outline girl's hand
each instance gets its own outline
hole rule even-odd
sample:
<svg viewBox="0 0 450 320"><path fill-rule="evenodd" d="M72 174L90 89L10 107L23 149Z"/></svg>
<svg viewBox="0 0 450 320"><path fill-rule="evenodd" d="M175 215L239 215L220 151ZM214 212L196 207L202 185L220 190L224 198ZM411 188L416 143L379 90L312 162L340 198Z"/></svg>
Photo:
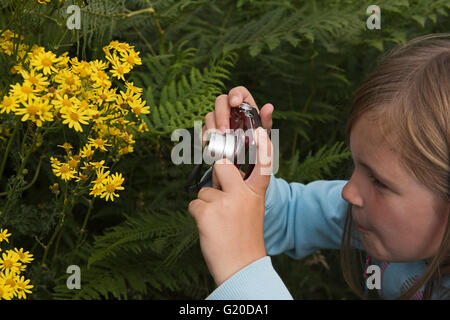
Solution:
<svg viewBox="0 0 450 320"><path fill-rule="evenodd" d="M264 105L260 112L250 92L244 86L238 86L229 91L228 95L224 94L217 97L215 103L215 110L205 115L205 124L202 129L202 145L204 148L206 141L205 133L208 129L212 131L217 130L225 134L225 130L230 129L229 124L230 108L239 106L242 102L246 102L257 109L261 119L262 127L268 130L269 134L272 126L272 113L274 109L273 105L269 103ZM216 171L213 167L212 178L212 185L216 188L221 188L221 187L217 180ZM241 170L240 170L242 176L246 175Z"/></svg>
<svg viewBox="0 0 450 320"><path fill-rule="evenodd" d="M198 225L201 250L209 270L217 285L221 284L232 275L244 267L266 255L264 240L264 218L265 208L264 203L266 190L269 184L272 171L272 144L265 130L259 127L256 131L255 139L257 146L257 161L250 177L244 181L238 169L227 159L216 161L214 165L218 181L222 187L222 190L204 187L198 192L198 198L189 203L189 211Z"/></svg>

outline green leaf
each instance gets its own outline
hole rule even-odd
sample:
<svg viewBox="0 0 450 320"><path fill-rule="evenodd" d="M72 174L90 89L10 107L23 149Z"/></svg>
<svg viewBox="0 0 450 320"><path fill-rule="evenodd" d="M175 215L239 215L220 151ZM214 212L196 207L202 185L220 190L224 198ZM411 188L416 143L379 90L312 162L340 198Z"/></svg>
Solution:
<svg viewBox="0 0 450 320"><path fill-rule="evenodd" d="M427 18L422 16L416 15L414 15L411 17L414 21L418 22L423 28L425 25L426 19Z"/></svg>
<svg viewBox="0 0 450 320"><path fill-rule="evenodd" d="M256 43L250 46L249 51L250 55L253 57L257 56L262 50L263 44L259 42Z"/></svg>
<svg viewBox="0 0 450 320"><path fill-rule="evenodd" d="M280 44L281 43L280 39L275 38L271 38L266 41L266 43L268 46L270 51L272 51L277 48Z"/></svg>
<svg viewBox="0 0 450 320"><path fill-rule="evenodd" d="M373 47L377 49L381 52L384 50L383 39L377 38L379 39L375 39L367 40L368 45Z"/></svg>

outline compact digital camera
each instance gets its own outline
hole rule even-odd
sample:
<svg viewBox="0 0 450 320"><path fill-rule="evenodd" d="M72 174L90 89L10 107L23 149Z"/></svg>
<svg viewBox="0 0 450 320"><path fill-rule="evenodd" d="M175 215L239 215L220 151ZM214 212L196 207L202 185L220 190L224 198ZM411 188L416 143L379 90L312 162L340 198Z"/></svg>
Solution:
<svg viewBox="0 0 450 320"><path fill-rule="evenodd" d="M243 168L245 173L244 180L250 176L256 162L256 155L257 149L254 137L256 129L262 126L260 118L257 109L244 102L238 106L230 109L230 128L224 135L217 132L211 133L203 151L203 155L208 164L212 164L216 161L220 159L226 158L235 164L238 169ZM203 163L195 166L188 178L186 188L188 192L197 192L212 178L212 169L199 181L198 180Z"/></svg>

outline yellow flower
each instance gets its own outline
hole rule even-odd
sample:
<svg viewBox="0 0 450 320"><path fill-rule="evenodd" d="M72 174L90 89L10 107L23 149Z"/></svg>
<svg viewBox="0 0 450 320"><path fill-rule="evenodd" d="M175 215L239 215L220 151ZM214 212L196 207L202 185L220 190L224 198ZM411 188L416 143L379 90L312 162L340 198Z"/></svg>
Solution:
<svg viewBox="0 0 450 320"><path fill-rule="evenodd" d="M67 69L68 65L69 61L70 61L70 57L67 55L70 53L66 52L59 56L60 60L58 63L59 66L66 67Z"/></svg>
<svg viewBox="0 0 450 320"><path fill-rule="evenodd" d="M107 151L106 146L112 146L111 144L107 144L107 140L106 140L99 138L95 139L91 138L88 138L89 141L91 145L95 147L95 149L99 149L102 151Z"/></svg>
<svg viewBox="0 0 450 320"><path fill-rule="evenodd" d="M19 256L12 251L13 250L8 250L7 252L2 254L2 258L0 258L0 270L5 272L6 276L7 275L11 273L19 273L21 270L21 263L17 261L19 260Z"/></svg>
<svg viewBox="0 0 450 320"><path fill-rule="evenodd" d="M24 83L22 84L18 83L16 84L11 86L10 94L14 97L21 101L25 101L29 99L30 97L34 97L34 94L38 92L38 90L34 89L32 85L29 83Z"/></svg>
<svg viewBox="0 0 450 320"><path fill-rule="evenodd" d="M33 259L34 261L33 255L27 251L25 252L23 252L23 248L20 248L20 250L16 248L14 250L19 257L19 261L20 261L23 263L30 263Z"/></svg>
<svg viewBox="0 0 450 320"><path fill-rule="evenodd" d="M110 88L111 86L111 82L107 74L103 71L96 71L98 72L93 72L91 75L91 79L94 83L94 87Z"/></svg>
<svg viewBox="0 0 450 320"><path fill-rule="evenodd" d="M104 103L102 102L111 102L115 100L116 93L116 89L100 88L102 89L96 90L96 98L95 96L96 102L100 105Z"/></svg>
<svg viewBox="0 0 450 320"><path fill-rule="evenodd" d="M136 116L140 116L140 114L146 114L150 113L149 108L150 108L149 106L145 106L146 102L145 101L141 101L141 99L138 99L130 104L130 106L133 112Z"/></svg>
<svg viewBox="0 0 450 320"><path fill-rule="evenodd" d="M130 71L131 71L132 67L130 64L126 63L122 63L116 55L115 55L111 57L105 57L111 62L112 66L112 70L110 70L111 74L115 77L124 81L125 81L124 76L124 75Z"/></svg>
<svg viewBox="0 0 450 320"><path fill-rule="evenodd" d="M29 98L27 102L22 102L24 107L17 108L15 112L16 115L23 115L21 120L24 121L30 120L35 123L38 127L42 126L43 122L48 121L53 121L53 115L51 111L52 107L47 99L43 99L39 97Z"/></svg>
<svg viewBox="0 0 450 320"><path fill-rule="evenodd" d="M94 150L92 150L92 146L90 144L86 144L80 151L80 157L84 158L88 158L88 159L92 157L94 153Z"/></svg>
<svg viewBox="0 0 450 320"><path fill-rule="evenodd" d="M83 130L81 126L81 124L89 124L88 119L89 121L89 116L86 110L84 110L73 108L63 108L65 109L61 109L61 116L64 120L63 119L63 124L68 124L70 129L72 127L76 130L74 131L78 131L82 132Z"/></svg>
<svg viewBox="0 0 450 320"><path fill-rule="evenodd" d="M78 61L78 58L74 57L76 58L72 58L70 61L72 65L72 71L77 74L82 78L86 78L90 76L91 76L92 72L91 65L86 61Z"/></svg>
<svg viewBox="0 0 450 320"><path fill-rule="evenodd" d="M100 71L105 70L108 66L109 65L105 62L100 60L95 60L90 62L90 67L91 65L92 70L96 71Z"/></svg>
<svg viewBox="0 0 450 320"><path fill-rule="evenodd" d="M51 72L56 72L57 70L54 65L59 62L60 58L56 57L55 53L49 52L45 52L34 55L30 62L30 65L34 67L37 71L42 70L43 74L45 75L53 73Z"/></svg>
<svg viewBox="0 0 450 320"><path fill-rule="evenodd" d="M95 180L94 180L91 182L95 185L93 186L99 187L104 185L108 176L109 176L110 171L103 172L105 168L101 168L97 170L96 171L97 176Z"/></svg>
<svg viewBox="0 0 450 320"><path fill-rule="evenodd" d="M20 72L25 81L24 80L24 85L33 86L39 92L49 85L49 82L47 81L47 77L44 76L40 74L36 74L33 69L29 72L25 70L23 70Z"/></svg>
<svg viewBox="0 0 450 320"><path fill-rule="evenodd" d="M143 92L143 89L141 88L135 87L133 82L125 82L125 85L127 89L127 91L129 91L135 94L138 94Z"/></svg>
<svg viewBox="0 0 450 320"><path fill-rule="evenodd" d="M89 194L89 195L93 195L95 197L100 196L102 193L104 189L104 188L103 184L99 185L94 185L90 190L92 191Z"/></svg>
<svg viewBox="0 0 450 320"><path fill-rule="evenodd" d="M75 177L75 180L76 182L85 181L89 178L88 177L86 174L79 173L78 176Z"/></svg>
<svg viewBox="0 0 450 320"><path fill-rule="evenodd" d="M43 53L45 53L45 48L37 45L33 45L31 49L31 52L28 53L29 59L31 59L35 56L39 55Z"/></svg>
<svg viewBox="0 0 450 320"><path fill-rule="evenodd" d="M104 166L105 161L103 160L102 160L98 162L90 162L89 164L93 166L96 170L97 169L107 168L107 166Z"/></svg>
<svg viewBox="0 0 450 320"><path fill-rule="evenodd" d="M10 292L12 296L13 297L17 295L17 285L16 278L19 277L15 274L11 273L8 275L6 275L0 276L0 287L3 285L1 284L2 282L4 286L9 286Z"/></svg>
<svg viewBox="0 0 450 320"><path fill-rule="evenodd" d="M7 300L11 300L13 297L13 292L9 286L2 283L3 282L0 278L0 300L2 299Z"/></svg>
<svg viewBox="0 0 450 320"><path fill-rule="evenodd" d="M29 279L25 279L24 276L21 276L16 279L17 293L17 295L19 299L26 299L26 293L31 293L31 291L29 289L33 288L34 286L29 284L30 280Z"/></svg>
<svg viewBox="0 0 450 320"><path fill-rule="evenodd" d="M105 187L103 193L101 194L101 198L105 198L106 196L106 200L107 202L110 198L112 202L113 200L114 202L114 197L119 197L119 195L115 193L118 190L124 190L124 187L121 186L124 180L124 178L122 178L122 174L116 173L113 175L111 175L107 177L105 183L104 182Z"/></svg>
<svg viewBox="0 0 450 320"><path fill-rule="evenodd" d="M66 150L66 152L67 152L72 149L73 149L72 145L69 143L66 142L62 145L57 145L57 146L62 148Z"/></svg>
<svg viewBox="0 0 450 320"><path fill-rule="evenodd" d="M135 52L134 50L130 50L128 51L119 51L119 52L121 56L121 61L125 62L132 66L137 65L142 65L142 62L140 57L139 56L139 52Z"/></svg>
<svg viewBox="0 0 450 320"><path fill-rule="evenodd" d="M126 43L122 43L116 40L112 40L109 45L104 47L103 49L105 53L107 58L111 56L110 50L112 49L115 53L116 50L120 52L124 52L129 51L133 49L133 47Z"/></svg>
<svg viewBox="0 0 450 320"><path fill-rule="evenodd" d="M141 121L140 125L139 126L137 131L140 133L149 131L149 129L147 125L144 121Z"/></svg>
<svg viewBox="0 0 450 320"><path fill-rule="evenodd" d="M80 103L79 109L83 111L85 111L89 113L90 114L91 114L90 110L90 106L89 101L85 100L81 100Z"/></svg>
<svg viewBox="0 0 450 320"><path fill-rule="evenodd" d="M128 104L126 100L122 95L117 95L115 98L115 102L117 107L116 110L120 111L121 114L124 115L128 114L128 108L127 110Z"/></svg>
<svg viewBox="0 0 450 320"><path fill-rule="evenodd" d="M16 99L16 98L9 96L5 96L2 101L0 105L0 113L2 113L7 112L5 113L15 112L17 105L18 107L18 102Z"/></svg>
<svg viewBox="0 0 450 320"><path fill-rule="evenodd" d="M9 242L8 237L12 235L11 234L7 232L9 231L6 229L0 229L0 241L1 243L4 239L4 241Z"/></svg>
<svg viewBox="0 0 450 320"><path fill-rule="evenodd" d="M60 112L63 112L63 109L78 108L81 104L79 100L75 97L70 97L70 99L66 93L62 97L60 94L56 94L56 98L52 102L54 106L58 109L60 109Z"/></svg>
<svg viewBox="0 0 450 320"><path fill-rule="evenodd" d="M69 89L73 92L75 92L79 90L81 86L81 81L79 77L75 74L67 69L64 69L58 73L55 77L54 80L55 82L60 84L60 88L63 90Z"/></svg>
<svg viewBox="0 0 450 320"><path fill-rule="evenodd" d="M75 169L78 165L80 161L80 156L77 155L69 158L71 159L68 162L68 163L70 167L70 168Z"/></svg>
<svg viewBox="0 0 450 320"><path fill-rule="evenodd" d="M130 145L124 147L120 149L119 148L118 154L120 155L124 155L130 153L132 153L134 150L132 146Z"/></svg>
<svg viewBox="0 0 450 320"><path fill-rule="evenodd" d="M50 158L50 159L52 166L54 165L58 166L62 164L61 163L57 158L51 157ZM67 143L63 144L66 145L66 144ZM60 146L59 144L58 146Z"/></svg>

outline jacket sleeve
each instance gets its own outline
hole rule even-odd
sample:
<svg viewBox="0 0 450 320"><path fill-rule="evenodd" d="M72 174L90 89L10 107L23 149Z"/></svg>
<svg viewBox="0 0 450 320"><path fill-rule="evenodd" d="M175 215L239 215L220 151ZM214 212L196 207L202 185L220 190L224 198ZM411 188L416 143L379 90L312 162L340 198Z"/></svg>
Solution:
<svg viewBox="0 0 450 320"><path fill-rule="evenodd" d="M347 181L329 181L321 180L312 182L306 185L299 183L289 183L272 175L265 197L265 210L264 233L267 256L252 263L240 270L228 279L211 293L206 299L259 299L263 300L292 299L292 297L272 265L270 256L284 253L294 258L299 259L304 257L319 249L324 248L336 249L340 247L347 207L347 203L341 196L342 189Z"/></svg>
<svg viewBox="0 0 450 320"><path fill-rule="evenodd" d="M342 190L347 181L343 180L336 180L330 181L320 180L304 184L295 182L289 183L280 178L276 178L272 174L265 198L265 211L264 234L266 249L269 256L284 253L293 258L299 259L309 255L319 249L340 249L348 203L342 197Z"/></svg>

